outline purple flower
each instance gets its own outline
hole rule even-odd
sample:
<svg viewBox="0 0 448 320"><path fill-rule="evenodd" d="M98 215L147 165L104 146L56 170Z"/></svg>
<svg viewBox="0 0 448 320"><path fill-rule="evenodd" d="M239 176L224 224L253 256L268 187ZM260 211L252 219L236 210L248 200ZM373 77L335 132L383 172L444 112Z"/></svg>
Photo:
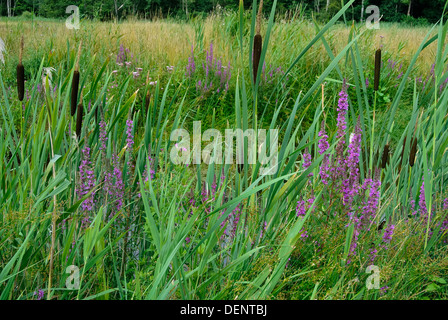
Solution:
<svg viewBox="0 0 448 320"><path fill-rule="evenodd" d="M133 129L133 121L129 119L126 122L127 129L126 130L127 140L126 138L127 147L127 151L129 154L129 159L128 164L129 168L132 168L133 166L131 162L131 160L133 149L134 141L134 137L132 133Z"/></svg>
<svg viewBox="0 0 448 320"><path fill-rule="evenodd" d="M380 288L380 295L382 296L388 292L386 291L390 288L387 286L383 286L385 287Z"/></svg>
<svg viewBox="0 0 448 320"><path fill-rule="evenodd" d="M363 184L362 189L366 190L370 186L369 196L367 202L364 202L364 205L362 209L362 217L363 217L362 221L365 225L369 224L375 218L378 207L379 201L380 193L379 189L382 183L379 178L374 181L371 179L366 179Z"/></svg>
<svg viewBox="0 0 448 320"><path fill-rule="evenodd" d="M321 156L323 154L329 149L328 136L325 131L324 126L324 122L322 122L322 128L318 135L318 136L322 138L319 140L318 147L318 151ZM321 165L319 174L321 178L323 184L327 185L328 183L329 173L328 175L329 167L329 156L330 155L326 154L323 160Z"/></svg>
<svg viewBox="0 0 448 320"><path fill-rule="evenodd" d="M106 128L106 124L102 119L99 124L100 129L99 136L100 146L99 150L101 151L105 151L106 149L106 143L108 139L107 136Z"/></svg>
<svg viewBox="0 0 448 320"><path fill-rule="evenodd" d="M349 171L350 177L350 182L352 183L356 182L359 175L359 171L358 166L361 147L361 131L359 118L357 124L355 127L355 132L351 137L348 149L348 157L346 163Z"/></svg>
<svg viewBox="0 0 448 320"><path fill-rule="evenodd" d="M420 207L419 210L421 216L423 216L427 215L427 208L425 198L425 193L424 180L423 182L420 189L419 206Z"/></svg>
<svg viewBox="0 0 448 320"><path fill-rule="evenodd" d="M377 255L377 251L378 253L377 249L374 248L370 250L370 263L373 264L375 259L376 259Z"/></svg>
<svg viewBox="0 0 448 320"><path fill-rule="evenodd" d="M81 164L79 167L79 185L77 189L77 193L80 200L82 198L86 195L95 187L95 180L94 173L91 168L92 164L90 160L90 149L87 145L82 151L82 159ZM93 209L94 203L94 191L89 197L82 202L81 206L81 210L84 215L82 222L82 226L86 227L89 222L89 212Z"/></svg>
<svg viewBox="0 0 448 320"><path fill-rule="evenodd" d="M344 79L344 81L343 86L341 91L339 93L339 97L337 110L338 112L337 123L338 133L337 137L340 138L344 138L346 133L345 131L346 129L346 118L345 120L347 109L348 111L348 102L347 97L348 99L347 90L347 86Z"/></svg>
<svg viewBox="0 0 448 320"><path fill-rule="evenodd" d="M390 243L394 232L395 226L393 225L389 225L386 229L384 234L382 238L383 240L386 244Z"/></svg>
<svg viewBox="0 0 448 320"><path fill-rule="evenodd" d="M296 209L296 213L297 217L302 217L306 215L306 205L305 201L301 200L300 199L297 203Z"/></svg>
<svg viewBox="0 0 448 320"><path fill-rule="evenodd" d="M40 289L38 289L37 293L36 290L33 294L33 296L37 295L37 300L42 300L44 297L44 290Z"/></svg>
<svg viewBox="0 0 448 320"><path fill-rule="evenodd" d="M303 155L303 169L305 170L310 167L311 163L311 155L308 151L308 149L306 149L304 154ZM313 175L313 173L311 171L308 175L308 177L314 176Z"/></svg>

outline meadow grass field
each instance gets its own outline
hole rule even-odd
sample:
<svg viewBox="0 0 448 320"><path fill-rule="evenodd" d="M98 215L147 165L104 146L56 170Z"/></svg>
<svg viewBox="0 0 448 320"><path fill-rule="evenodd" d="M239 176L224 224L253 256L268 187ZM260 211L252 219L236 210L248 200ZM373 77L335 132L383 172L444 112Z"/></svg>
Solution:
<svg viewBox="0 0 448 320"><path fill-rule="evenodd" d="M205 18L140 20L130 19L118 23L82 20L79 29L67 29L65 21L0 17L0 59L0 218L0 299L38 300L111 299L280 299L448 299L448 197L447 186L448 106L447 23L443 20L431 27L411 27L380 22L380 29L367 29L366 25L343 20L350 1L326 24L305 19L300 11L276 16L275 3L270 15L257 20L257 10L217 11ZM204 153L195 164L197 147L216 156L219 145L227 150L231 144L231 155L244 151L243 163L220 161L206 164ZM248 139L243 143L223 141L225 130L254 131L254 144ZM193 136L187 144L172 136L181 129ZM259 132L276 129L278 149L270 132L264 144ZM222 139L204 139L209 128L222 133ZM194 123L201 122L202 140L194 141ZM272 156L266 163L256 157L266 148ZM253 46L259 32L263 47Z"/></svg>

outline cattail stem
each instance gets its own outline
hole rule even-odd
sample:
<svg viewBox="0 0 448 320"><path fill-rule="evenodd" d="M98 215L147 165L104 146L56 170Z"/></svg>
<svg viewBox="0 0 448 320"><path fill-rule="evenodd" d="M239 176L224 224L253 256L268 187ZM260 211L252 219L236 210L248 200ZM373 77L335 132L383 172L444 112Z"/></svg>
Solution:
<svg viewBox="0 0 448 320"><path fill-rule="evenodd" d="M261 22L262 12L263 0L261 0L259 4L258 13L257 11L256 26L256 34L260 34L261 28Z"/></svg>
<svg viewBox="0 0 448 320"><path fill-rule="evenodd" d="M378 49L375 54L375 60L374 79L374 91L378 91L380 78L381 60L381 49Z"/></svg>

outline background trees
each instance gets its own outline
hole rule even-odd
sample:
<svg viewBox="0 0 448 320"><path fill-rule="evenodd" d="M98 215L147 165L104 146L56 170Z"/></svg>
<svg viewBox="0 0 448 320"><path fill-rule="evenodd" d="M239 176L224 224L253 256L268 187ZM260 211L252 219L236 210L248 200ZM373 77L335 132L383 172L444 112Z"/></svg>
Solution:
<svg viewBox="0 0 448 320"><path fill-rule="evenodd" d="M0 0L0 16L18 16L26 12L34 12L34 15L51 18L62 18L66 16L65 9L68 5L76 5L80 7L81 14L87 18L96 18L105 20L117 18L121 19L130 15L149 18L155 15L160 16L176 16L181 18L200 13L207 13L213 10L217 5L235 10L238 6L239 0L105 0L99 1L85 0ZM361 16L363 9L370 5L376 5L380 8L380 12L383 17L383 21L396 22L404 22L416 24L432 23L438 20L446 0L357 0L351 9L347 11L348 18L358 21L365 20L367 15ZM277 8L279 13L295 8L301 4L304 12L308 17L312 15L319 19L326 20L341 7L341 0L278 0ZM274 0L265 0L265 9L270 8ZM247 0L244 5L249 8L253 1Z"/></svg>

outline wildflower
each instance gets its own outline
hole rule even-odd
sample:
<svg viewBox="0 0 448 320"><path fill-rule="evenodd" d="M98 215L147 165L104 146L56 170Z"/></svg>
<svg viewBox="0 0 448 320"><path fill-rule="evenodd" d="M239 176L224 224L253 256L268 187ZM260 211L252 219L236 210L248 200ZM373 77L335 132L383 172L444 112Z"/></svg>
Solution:
<svg viewBox="0 0 448 320"><path fill-rule="evenodd" d="M324 123L322 123L322 129L318 134L319 137L321 137L318 144L318 151L321 156L323 154L329 149L328 136L325 131L324 127ZM321 165L319 174L322 180L322 183L326 185L328 184L328 180L329 176L328 172L329 168L329 154L325 154Z"/></svg>
<svg viewBox="0 0 448 320"><path fill-rule="evenodd" d="M387 293L387 292L389 288L388 286L383 286L385 287L381 287L380 290L380 295L382 296Z"/></svg>
<svg viewBox="0 0 448 320"><path fill-rule="evenodd" d="M420 189L419 206L420 209L419 210L421 216L425 216L427 213L427 209L425 197L425 187L424 180L423 182Z"/></svg>
<svg viewBox="0 0 448 320"><path fill-rule="evenodd" d="M37 295L37 300L42 300L44 297L44 290L40 289L38 289L37 293L36 290L33 294L33 296Z"/></svg>
<svg viewBox="0 0 448 320"><path fill-rule="evenodd" d="M94 189L95 185L95 180L94 173L91 168L92 164L90 160L90 149L87 145L82 151L82 159L81 163L79 167L79 185L77 189L78 198L82 198ZM88 215L89 212L92 211L94 204L94 191L89 197L82 202L81 206L81 210L84 215L82 222L82 226L85 228L90 221Z"/></svg>
<svg viewBox="0 0 448 320"><path fill-rule="evenodd" d="M382 238L383 240L386 244L390 243L394 232L395 226L396 225L389 225L386 229L384 234Z"/></svg>
<svg viewBox="0 0 448 320"><path fill-rule="evenodd" d="M366 185L369 184L370 186L369 196L367 202L363 207L362 209L363 219L364 217L363 222L365 221L367 225L368 224L374 219L378 208L380 193L379 189L381 185L381 181L378 177L374 182L372 179L366 179L365 183L363 188L366 189Z"/></svg>
<svg viewBox="0 0 448 320"><path fill-rule="evenodd" d="M106 129L106 124L103 119L99 124L100 129L99 136L100 146L99 150L101 151L105 151L106 149L106 143L108 139Z"/></svg>
<svg viewBox="0 0 448 320"><path fill-rule="evenodd" d="M311 164L311 155L306 148L304 155L303 153L303 169L306 170ZM308 177L314 176L313 175L313 173L311 171L308 175Z"/></svg>
<svg viewBox="0 0 448 320"><path fill-rule="evenodd" d="M378 253L377 249L374 248L370 250L370 263L373 264L375 259L376 259L377 255L377 251Z"/></svg>
<svg viewBox="0 0 448 320"><path fill-rule="evenodd" d="M351 182L355 182L358 177L359 173L358 165L359 161L360 150L361 140L361 131L359 118L357 124L355 127L355 131L349 144L348 151L348 157L346 163L350 174Z"/></svg>
<svg viewBox="0 0 448 320"><path fill-rule="evenodd" d="M191 51L191 56L189 57L188 62L186 69L187 69L186 74L190 79L192 75L193 75L196 69L196 67L194 57L194 51L193 46L192 44Z"/></svg>
<svg viewBox="0 0 448 320"><path fill-rule="evenodd" d="M124 189L124 185L122 177L122 169L121 171L118 157L114 154L112 154L112 163L113 171L112 173L108 172L105 177L105 189L111 202L116 205L112 208L109 217L112 217L117 211L121 210L123 205Z"/></svg>
<svg viewBox="0 0 448 320"><path fill-rule="evenodd" d="M338 114L337 119L337 138L339 139L338 143L336 147L336 154L335 159L333 159L332 173L333 173L335 180L337 176L342 176L344 172L345 160L343 156L343 150L345 142L344 138L346 134L346 115L348 108L348 102L347 100L348 96L346 90L347 90L347 86L344 79L342 89L339 93L339 97L337 110Z"/></svg>

